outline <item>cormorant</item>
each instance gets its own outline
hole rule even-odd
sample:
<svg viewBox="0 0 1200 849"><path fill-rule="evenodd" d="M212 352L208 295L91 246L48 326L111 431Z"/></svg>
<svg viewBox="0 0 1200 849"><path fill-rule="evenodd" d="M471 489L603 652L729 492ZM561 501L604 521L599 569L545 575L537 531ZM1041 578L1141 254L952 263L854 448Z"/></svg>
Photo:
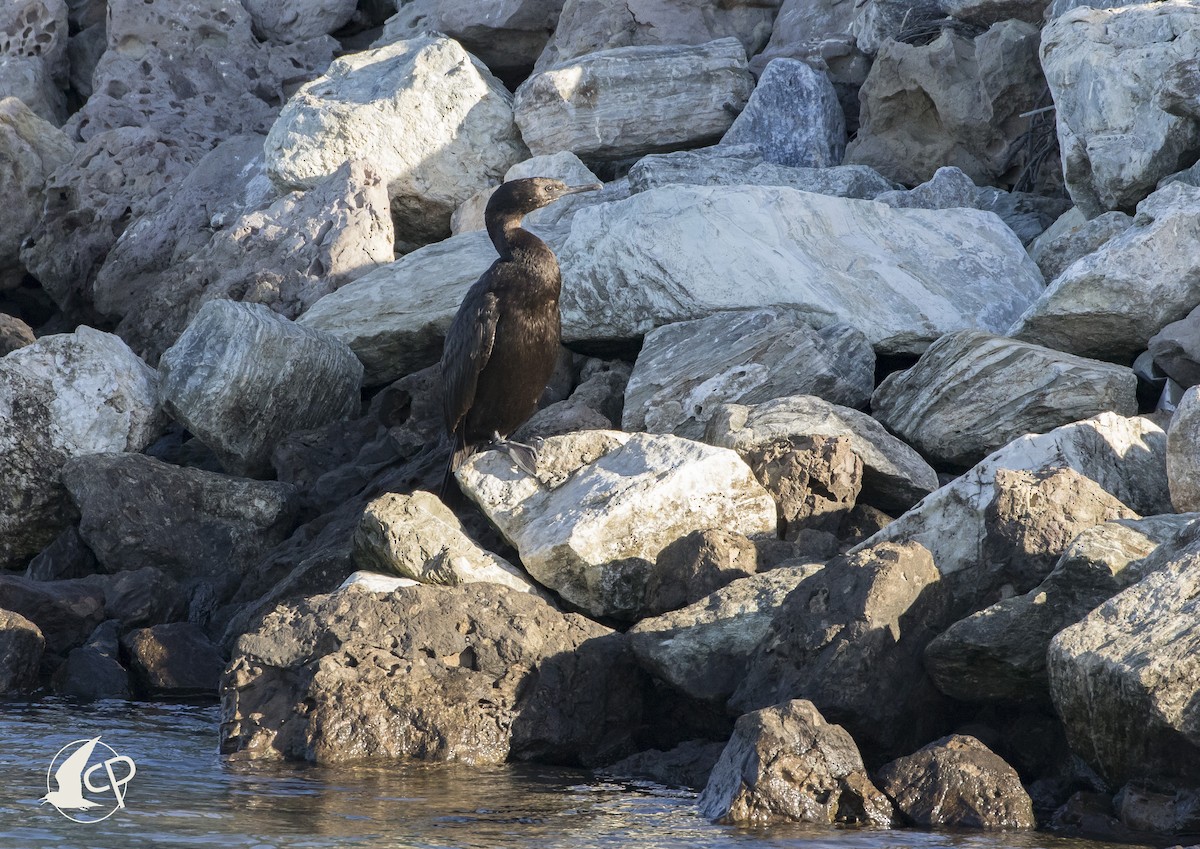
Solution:
<svg viewBox="0 0 1200 849"><path fill-rule="evenodd" d="M505 439L532 415L558 360L560 345L560 270L554 253L541 239L520 227L523 216L567 194L602 188L599 184L573 187L552 178L526 178L503 183L492 195L485 209L486 228L500 256L468 291L446 335L441 362L445 423L454 445L443 493L454 470L482 445L489 443L508 452L518 466L533 474L537 457L532 448Z"/></svg>

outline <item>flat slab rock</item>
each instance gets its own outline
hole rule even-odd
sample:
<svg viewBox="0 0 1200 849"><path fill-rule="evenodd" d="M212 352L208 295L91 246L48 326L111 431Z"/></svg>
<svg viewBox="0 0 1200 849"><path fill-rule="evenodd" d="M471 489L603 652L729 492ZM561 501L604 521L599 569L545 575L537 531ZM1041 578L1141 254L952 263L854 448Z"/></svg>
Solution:
<svg viewBox="0 0 1200 849"><path fill-rule="evenodd" d="M626 339L642 335L657 325L703 317L715 311L787 305L823 324L844 323L860 329L881 353L918 353L943 333L970 328L1001 332L1043 291L1042 277L1013 232L994 215L974 210L893 209L881 204L765 186L670 186L642 192L625 200L583 209L572 218L570 235L557 251L565 280L562 304L565 339L569 341Z"/></svg>
<svg viewBox="0 0 1200 849"><path fill-rule="evenodd" d="M648 577L661 550L692 531L719 528L751 536L776 534L776 504L734 452L675 437L599 430L548 438L540 447L537 478L517 468L507 455L492 450L474 456L456 473L460 486L517 549L525 569L542 584L592 615L631 618L643 605Z"/></svg>
<svg viewBox="0 0 1200 849"><path fill-rule="evenodd" d="M787 395L814 395L844 407L865 407L874 383L875 354L865 335L848 325L831 325L817 330L798 312L780 307L772 309L718 313L706 318L666 325L647 334L626 388L622 427L628 431L643 430L654 433L671 433L693 439L700 438L715 406L725 402L752 404Z"/></svg>
<svg viewBox="0 0 1200 849"><path fill-rule="evenodd" d="M488 764L536 758L590 765L628 750L641 715L640 680L622 636L577 614L561 614L536 596L481 582L456 588L425 586L402 588L385 594L354 587L275 608L256 631L240 637L222 684L221 748L244 759L299 759L327 763L396 758Z"/></svg>

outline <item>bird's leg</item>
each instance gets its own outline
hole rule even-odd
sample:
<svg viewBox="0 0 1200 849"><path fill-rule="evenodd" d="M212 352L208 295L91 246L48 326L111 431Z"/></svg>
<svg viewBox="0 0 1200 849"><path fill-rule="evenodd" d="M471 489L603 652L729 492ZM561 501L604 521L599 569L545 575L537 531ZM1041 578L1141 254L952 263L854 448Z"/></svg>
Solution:
<svg viewBox="0 0 1200 849"><path fill-rule="evenodd" d="M497 432L493 432L491 447L506 452L517 466L531 476L536 476L537 458L537 451L532 446L503 438Z"/></svg>

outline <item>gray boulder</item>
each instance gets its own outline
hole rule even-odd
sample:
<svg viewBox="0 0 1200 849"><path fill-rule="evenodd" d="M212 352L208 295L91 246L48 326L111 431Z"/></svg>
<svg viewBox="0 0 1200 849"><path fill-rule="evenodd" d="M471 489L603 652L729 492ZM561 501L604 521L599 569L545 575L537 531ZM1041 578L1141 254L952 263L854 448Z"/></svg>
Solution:
<svg viewBox="0 0 1200 849"><path fill-rule="evenodd" d="M456 761L479 765L531 759L594 764L628 751L641 717L641 677L631 661L625 637L577 614L562 614L535 596L480 582L455 588L422 585L379 595L355 587L281 606L267 616L257 630L240 637L222 684L221 750L251 759L289 758L328 763L375 758ZM308 705L302 713L292 709L299 702Z"/></svg>
<svg viewBox="0 0 1200 849"><path fill-rule="evenodd" d="M865 335L852 327L834 324L817 330L796 310L774 309L717 313L705 318L665 325L647 334L626 388L622 427L628 431L643 430L699 439L716 405L724 403L753 404L795 394L814 395L841 406L864 408L873 388L875 355Z"/></svg>
<svg viewBox="0 0 1200 849"><path fill-rule="evenodd" d="M969 467L993 451L1026 434L1040 433L1108 411L1127 416L1137 413L1136 380L1132 370L977 331L962 331L944 336L928 348L913 368L887 376L872 396L873 414L887 427L934 462L959 468Z"/></svg>
<svg viewBox="0 0 1200 849"><path fill-rule="evenodd" d="M1017 773L1013 768L973 736L954 734L931 743L913 754L898 759L882 767L876 776L880 788L893 802L906 819L917 826L926 828L1031 829L1036 827L1032 802Z"/></svg>
<svg viewBox="0 0 1200 849"><path fill-rule="evenodd" d="M295 431L319 426L358 412L363 367L348 347L328 334L289 321L261 305L216 300L205 303L182 336L161 358L159 369L160 389L165 409L214 451L226 469L235 474L262 475L269 471L271 452L281 438Z"/></svg>
<svg viewBox="0 0 1200 849"><path fill-rule="evenodd" d="M761 151L764 161L785 166L820 168L840 165L845 150L846 138L845 121L836 91L826 74L801 61L790 59L778 59L767 65L744 108L721 139L721 144L752 144Z"/></svg>
<svg viewBox="0 0 1200 849"><path fill-rule="evenodd" d="M1108 212L1090 220L1086 219L1076 206L1069 211L1029 246L1030 253L1047 281L1053 281L1075 261L1098 250L1108 241L1126 231L1133 222L1132 216L1116 211Z"/></svg>
<svg viewBox="0 0 1200 849"><path fill-rule="evenodd" d="M1200 306L1181 319L1168 324L1148 340L1147 347L1153 357L1155 363L1165 374L1185 389L1200 383Z"/></svg>
<svg viewBox="0 0 1200 849"><path fill-rule="evenodd" d="M57 694L85 701L104 699L132 699L129 673L120 661L119 635L121 623L115 619L110 619L98 626L83 645L70 651L62 665L56 670L52 680L53 691Z"/></svg>
<svg viewBox="0 0 1200 849"><path fill-rule="evenodd" d="M902 513L939 486L936 473L913 449L890 434L873 418L859 411L829 403L813 396L799 395L779 398L756 405L722 404L715 409L706 428L705 441L723 447L732 448L745 458L753 451L778 439L805 436L843 437L849 440L851 450L861 459L863 466L862 488L859 499L888 511Z"/></svg>
<svg viewBox="0 0 1200 849"><path fill-rule="evenodd" d="M828 723L810 701L796 700L742 715L738 720L732 738L726 746L698 800L701 815L727 824L762 825L774 822L806 822L822 824L891 826L894 814L891 803L869 780L853 738L840 726Z"/></svg>
<svg viewBox="0 0 1200 849"><path fill-rule="evenodd" d="M438 0L433 16L435 28L461 43L469 52L484 62L495 74L507 80L519 80L526 76L553 36L564 5L563 0L505 0L501 3L484 5L470 0Z"/></svg>
<svg viewBox="0 0 1200 849"><path fill-rule="evenodd" d="M45 64L50 75L60 85L67 80L68 7L65 0L13 0L0 10L0 56L38 58Z"/></svg>
<svg viewBox="0 0 1200 849"><path fill-rule="evenodd" d="M354 0L343 0L311 2L282 2L278 0L244 0L243 5L251 17L255 33L266 40L292 42L313 38L333 33L347 23L354 14L357 4Z"/></svg>
<svg viewBox="0 0 1200 849"><path fill-rule="evenodd" d="M20 614L0 608L0 694L10 695L33 689L36 685L45 641L40 629L32 622Z"/></svg>
<svg viewBox="0 0 1200 849"><path fill-rule="evenodd" d="M54 81L50 67L41 56L17 56L0 54L0 90L7 96L17 97L38 117L57 127L63 124L68 115L65 96Z"/></svg>

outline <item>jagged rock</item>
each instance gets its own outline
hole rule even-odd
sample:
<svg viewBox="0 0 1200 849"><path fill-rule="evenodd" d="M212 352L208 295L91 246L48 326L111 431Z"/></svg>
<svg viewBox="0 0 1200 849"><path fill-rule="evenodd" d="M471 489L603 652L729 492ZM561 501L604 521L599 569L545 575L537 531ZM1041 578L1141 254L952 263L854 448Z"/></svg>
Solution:
<svg viewBox="0 0 1200 849"><path fill-rule="evenodd" d="M724 403L757 403L792 394L811 394L848 407L865 407L873 387L875 356L865 335L854 328L837 324L816 330L798 311L778 308L749 311L723 312L704 318L667 325L648 332L626 389L622 428L695 438L701 436L715 406Z"/></svg>
<svg viewBox="0 0 1200 849"><path fill-rule="evenodd" d="M1045 84L1037 59L1038 27L1018 21L1003 21L972 40L945 28L931 44L917 46L899 41L884 42L861 89L861 125L856 139L847 146L845 162L870 165L891 179L911 186L929 179L939 167L953 164L978 184L1013 185L1023 165L1024 134L1031 119L1020 114L1039 107Z"/></svg>
<svg viewBox="0 0 1200 849"><path fill-rule="evenodd" d="M1109 521L1138 518L1137 514L1091 479L1071 468L1051 468L1032 471L997 469L994 478L995 495L984 512L989 568L1003 567L1005 576L1021 593L1032 587L1048 575L1073 538L1086 529Z"/></svg>
<svg viewBox="0 0 1200 849"><path fill-rule="evenodd" d="M627 751L641 715L640 676L632 664L625 637L579 615L560 613L535 596L485 582L452 588L423 585L380 595L353 588L279 607L256 630L241 637L222 685L221 749L244 758L295 758L327 763L365 758L410 758L483 764L532 759L593 764Z"/></svg>
<svg viewBox="0 0 1200 849"><path fill-rule="evenodd" d="M676 184L699 185L755 185L782 186L815 193L862 199L869 199L898 187L870 167L858 165L840 165L823 168L796 168L765 162L760 152L752 146L721 144L697 150L647 155L632 166L628 175L631 187L636 192Z"/></svg>
<svg viewBox="0 0 1200 849"><path fill-rule="evenodd" d="M354 586L373 593L391 593L398 589L402 588L419 586L421 582L406 578L360 570L352 573L339 585L335 591L339 591Z"/></svg>
<svg viewBox="0 0 1200 849"><path fill-rule="evenodd" d="M692 531L717 527L747 535L775 534L775 504L735 453L674 437L606 431L589 431L545 440L539 451L538 477L523 472L502 452L476 454L457 473L459 485L518 550L525 569L537 580L591 615L629 618L642 608L647 578L658 555L667 545Z"/></svg>
<svg viewBox="0 0 1200 849"><path fill-rule="evenodd" d="M63 468L62 479L80 513L79 533L106 573L152 566L189 588L201 582L213 587L216 595L228 598L244 576L266 551L284 540L292 530L297 514L295 488L287 483L252 481L171 465L141 454L94 454L74 458Z"/></svg>
<svg viewBox="0 0 1200 849"><path fill-rule="evenodd" d="M120 622L113 618L100 624L82 646L71 650L65 661L56 671L52 680L54 693L82 700L115 699L131 699L132 695L128 672L121 664L119 658L119 646Z"/></svg>
<svg viewBox="0 0 1200 849"><path fill-rule="evenodd" d="M162 207L164 186L183 179L199 157L193 151L149 128L125 127L97 134L78 147L72 159L54 170L45 185L45 202L40 219L21 246L20 259L62 309L86 313L91 305L91 286L106 255L131 220Z"/></svg>
<svg viewBox="0 0 1200 849"><path fill-rule="evenodd" d="M118 337L81 326L75 333L47 336L0 359L0 480L4 481L0 502L0 568L17 568L52 541L70 522L70 508L58 473L72 456L109 451L140 451L157 436L162 423L154 374Z"/></svg>
<svg viewBox="0 0 1200 849"><path fill-rule="evenodd" d="M462 44L473 55L478 57L498 76L519 80L525 77L545 48L557 25L564 5L563 0L512 0L484 5L471 0L438 0L436 11L436 25L439 30Z"/></svg>
<svg viewBox="0 0 1200 849"><path fill-rule="evenodd" d="M35 115L57 127L62 125L67 117L66 99L52 79L51 69L41 56L4 55L0 52L0 91L5 96L12 96L22 101Z"/></svg>
<svg viewBox="0 0 1200 849"><path fill-rule="evenodd" d="M705 442L735 450L744 458L757 449L778 439L819 436L849 439L851 449L863 462L862 489L858 500L901 514L939 486L936 473L915 451L889 433L873 418L856 410L827 403L819 398L801 395L780 398L753 406L726 404L717 407L710 418L705 435Z"/></svg>
<svg viewBox="0 0 1200 849"><path fill-rule="evenodd" d="M266 40L289 42L301 41L333 33L347 23L353 15L357 5L356 0L342 0L301 3L276 0L243 0L243 4L252 19L255 33Z"/></svg>
<svg viewBox="0 0 1200 849"><path fill-rule="evenodd" d="M418 491L410 495L386 493L369 503L355 532L353 541L355 562L363 569L390 572L425 583L451 585L482 581L500 584L521 592L538 592L525 573L502 558L484 549L468 537L461 523L451 510L430 493Z"/></svg>
<svg viewBox="0 0 1200 849"><path fill-rule="evenodd" d="M745 458L758 479L776 501L781 535L785 540L796 540L804 534L815 531L838 535L861 490L863 466L861 459L852 451L850 440L842 437L827 437L818 435L782 438L753 449Z"/></svg>
<svg viewBox="0 0 1200 849"><path fill-rule="evenodd" d="M693 603L737 579L754 573L758 570L756 546L746 536L714 528L694 531L667 545L659 554L647 577L644 613L652 616L684 607Z"/></svg>
<svg viewBox="0 0 1200 849"><path fill-rule="evenodd" d="M362 366L346 346L327 334L286 320L262 305L218 300L205 303L181 338L163 356L160 363L160 386L164 407L217 454L225 468L234 473L260 475L269 470L271 451L280 438L294 431L318 426L358 412Z"/></svg>
<svg viewBox="0 0 1200 849"><path fill-rule="evenodd" d="M751 825L782 821L883 826L891 826L894 813L890 802L870 781L852 737L839 725L829 724L810 701L795 700L741 716L698 801L702 816L725 823Z"/></svg>
<svg viewBox="0 0 1200 849"><path fill-rule="evenodd" d="M1170 836L1195 834L1200 828L1200 792L1193 788L1186 787L1155 789L1146 785L1154 783L1137 781L1124 786L1113 799L1113 806L1117 811L1122 824L1135 832L1160 834Z"/></svg>
<svg viewBox="0 0 1200 849"><path fill-rule="evenodd" d="M0 10L0 56L39 58L44 62L52 78L59 84L66 83L67 73L68 9L65 0L13 0Z"/></svg>
<svg viewBox="0 0 1200 849"><path fill-rule="evenodd" d="M1112 209L1129 211L1153 190L1159 179L1189 165L1200 151L1200 121L1164 112L1156 93L1157 87L1144 82L1162 79L1172 65L1200 54L1200 9L1191 3L1174 1L1112 9L1077 8L1051 20L1042 34L1041 61L1054 101L1066 186L1076 204L1090 218Z"/></svg>
<svg viewBox="0 0 1200 849"><path fill-rule="evenodd" d="M939 827L989 829L1031 829L1036 827L1032 802L1015 770L976 738L960 734L954 734L931 743L913 754L898 759L882 767L876 776L881 790L893 801L900 812L915 825L926 828Z"/></svg>
<svg viewBox="0 0 1200 849"><path fill-rule="evenodd" d="M686 741L665 753L656 749L639 752L600 770L600 774L623 778L647 779L661 785L686 787L699 790L704 787L713 768L725 747L725 743L702 741Z"/></svg>
<svg viewBox="0 0 1200 849"><path fill-rule="evenodd" d="M600 184L600 179L571 151L560 151L552 154L531 157L512 166L503 177L503 182L530 177L548 177L558 179L572 186L579 186ZM451 230L453 234L484 229L486 204L497 187L491 187L478 192L458 207L451 218ZM558 208L569 206L573 208L592 203L595 191L561 198L548 205ZM534 227L544 219L543 207L526 217L524 225Z"/></svg>
<svg viewBox="0 0 1200 849"><path fill-rule="evenodd" d="M734 37L740 41L746 56L755 54L768 40L779 1L751 2L735 0L717 5L695 3L690 0L633 0L617 5L600 0L565 0L553 36L535 65L536 72L557 67L579 57L614 48L642 45L698 45L726 37Z"/></svg>
<svg viewBox="0 0 1200 849"><path fill-rule="evenodd" d="M992 215L972 210L895 210L870 202L829 197L785 188L745 186L719 187L672 186L639 193L623 201L583 209L572 218L570 236L557 248L564 279L562 305L566 340L629 338L661 324L705 316L718 309L762 308L776 303L820 316L823 323L843 322L861 329L881 353L919 352L942 333L972 327L998 332L1043 289L1040 275L1013 233ZM961 244L972 244L970 255L963 255Z"/></svg>
<svg viewBox="0 0 1200 849"><path fill-rule="evenodd" d="M518 88L514 100L515 119L525 141L534 155L569 150L586 159L610 160L714 142L729 128L735 115L744 107L753 87L743 48L734 38L723 38L696 46L672 45L623 47L594 52L535 74Z"/></svg>
<svg viewBox="0 0 1200 849"><path fill-rule="evenodd" d="M846 137L845 119L833 85L824 73L801 61L786 58L776 60L767 65L744 108L721 139L721 144L753 144L760 150L766 162L793 167L823 168L840 164L845 151Z"/></svg>
<svg viewBox="0 0 1200 849"><path fill-rule="evenodd" d="M1007 335L1079 355L1127 362L1147 347L1148 339L1169 323L1184 317L1200 299L1200 188L1179 181L1165 186L1140 203L1132 225L1065 269L1009 329ZM1166 2L1153 8L1174 5Z"/></svg>
<svg viewBox="0 0 1200 849"><path fill-rule="evenodd" d="M47 581L83 577L97 572L97 562L94 554L83 540L75 526L69 526L57 538L30 561L24 577L40 581Z"/></svg>
<svg viewBox="0 0 1200 849"><path fill-rule="evenodd" d="M941 6L942 0L865 0L861 3L855 3L849 31L854 37L859 49L868 54L875 54L890 41L903 42L913 40L910 34L931 28L937 32L944 15Z"/></svg>
<svg viewBox="0 0 1200 849"><path fill-rule="evenodd" d="M538 411L511 436L518 441L527 442L581 430L620 428L624 395L632 369L628 363L618 361L592 361L599 364L592 370L585 366L581 374L581 382L567 399L547 405Z"/></svg>
<svg viewBox="0 0 1200 849"><path fill-rule="evenodd" d="M1040 236L1030 247L1030 253L1047 281L1053 281L1075 261L1098 250L1108 241L1126 231L1133 222L1132 218L1124 213L1115 211L1105 213L1089 221L1083 218L1077 207L1071 207L1072 221L1063 231L1051 234L1049 230L1042 236L1051 236L1044 240Z"/></svg>
<svg viewBox="0 0 1200 849"><path fill-rule="evenodd" d="M1171 418L1167 432L1166 469L1170 492L1170 500L1176 511L1187 511L1200 510L1200 477L1197 473L1197 465L1200 458L1197 453L1197 444L1200 439L1200 391L1193 387L1187 390Z"/></svg>
<svg viewBox="0 0 1200 849"><path fill-rule="evenodd" d="M1051 573L1041 584L1023 595L1001 601L953 625L927 645L924 664L939 689L954 698L966 701L990 701L1041 702L1049 699L1046 654L1053 635L1084 618L1094 608L1154 570L1160 550L1169 549L1193 515L1110 521L1082 531L1073 539Z"/></svg>
<svg viewBox="0 0 1200 849"><path fill-rule="evenodd" d="M6 224L0 232L0 291L13 288L20 284L24 274L19 255L21 241L33 231L41 215L45 199L45 186L51 172L71 159L75 147L60 130L34 113L26 104L14 97L4 97L0 102L0 159L6 163L0 174L0 196L5 200Z"/></svg>
<svg viewBox="0 0 1200 849"><path fill-rule="evenodd" d="M988 26L1005 20L1016 19L1039 25L1050 0L940 0L940 5L944 12L956 20L981 26Z"/></svg>
<svg viewBox="0 0 1200 849"><path fill-rule="evenodd" d="M964 172L953 166L940 167L928 181L910 190L887 192L876 196L875 200L897 208L943 209L968 207L996 213L1017 235L1024 244L1029 244L1047 229L1070 205L1070 201L1023 192L1007 192L996 188L976 186Z"/></svg>
<svg viewBox="0 0 1200 849"><path fill-rule="evenodd" d="M323 296L379 266L392 261L394 237L387 193L379 175L364 163L348 161L331 176L304 192L290 192L263 208L251 210L229 221L186 260L176 260L136 295L118 329L153 358L173 344L204 303L218 298L262 304L292 320Z"/></svg>
<svg viewBox="0 0 1200 849"><path fill-rule="evenodd" d="M82 644L100 622L106 619L103 587L95 580L83 579L47 582L35 581L9 574L0 573L0 589L6 609L32 622L40 631L47 651L60 654Z"/></svg>
<svg viewBox="0 0 1200 849"><path fill-rule="evenodd" d="M0 609L0 694L10 694L32 689L36 686L38 672L45 643L42 633L35 624L19 614L5 609Z"/></svg>
<svg viewBox="0 0 1200 849"><path fill-rule="evenodd" d="M646 671L694 699L723 703L734 692L745 673L747 665L759 643L766 635L773 617L786 598L800 583L821 570L820 564L811 563L797 566L783 566L735 580L687 606L641 620L626 633L638 662Z"/></svg>
<svg viewBox="0 0 1200 849"><path fill-rule="evenodd" d="M86 27L69 37L67 44L69 67L69 79L71 87L84 99L89 98L94 92L92 81L95 69L107 48L106 31L103 18L99 21Z"/></svg>
<svg viewBox="0 0 1200 849"><path fill-rule="evenodd" d="M1200 384L1200 308L1192 310L1185 318L1169 324L1149 339L1147 345L1156 365L1172 379L1185 388Z"/></svg>
<svg viewBox="0 0 1200 849"><path fill-rule="evenodd" d="M960 468L968 467L1025 433L1040 433L1108 411L1127 416L1137 413L1136 380L1132 370L977 331L962 331L944 336L928 348L912 368L888 376L875 391L871 403L874 416L892 431L934 462Z"/></svg>
<svg viewBox="0 0 1200 849"><path fill-rule="evenodd" d="M449 231L449 218L454 209L476 191L496 183L507 168L528 156L512 118L512 98L486 68L455 42L442 36L424 36L337 58L325 75L302 87L288 101L267 137L265 153L269 172L278 183L289 188L308 188L336 171L348 158L369 160L386 181L398 238L418 244L443 238Z"/></svg>
<svg viewBox="0 0 1200 849"><path fill-rule="evenodd" d="M36 341L32 328L22 320L0 312L0 358L14 351L32 344Z"/></svg>
<svg viewBox="0 0 1200 849"><path fill-rule="evenodd" d="M138 692L143 696L216 696L220 678L225 664L219 650L196 624L189 622L178 622L131 631L121 639L122 647L128 655L131 675Z"/></svg>
<svg viewBox="0 0 1200 849"><path fill-rule="evenodd" d="M1092 611L1086 618L1060 632L1051 642L1046 660L1054 705L1065 726L1072 750L1090 764L1111 785L1152 776L1158 780L1195 786L1200 777L1200 744L1194 719L1200 682L1199 655L1200 631L1197 602L1200 597L1200 565L1193 551L1185 549L1178 557Z"/></svg>
<svg viewBox="0 0 1200 849"><path fill-rule="evenodd" d="M952 583L943 579L928 551L916 542L883 542L831 561L820 571L803 581L776 609L772 623L747 664L744 675L729 703L733 710L748 711L803 695L844 726L872 759L895 756L948 729L954 718L954 706L934 686L922 666L923 649L934 636L974 607L969 592L957 593Z"/></svg>
<svg viewBox="0 0 1200 849"><path fill-rule="evenodd" d="M987 552L987 523L984 516L998 493L995 483L998 472L1003 469L1039 472L1067 467L1092 480L1141 516L1172 512L1167 490L1165 466L1166 435L1153 421L1142 417L1124 418L1106 412L1097 417L1058 428L1045 434L1018 438L927 498L867 541L872 546L886 540L918 542L931 552L935 564L942 575L971 583L987 575L988 565L981 561L981 552ZM989 583L989 591L996 591L1002 584ZM986 601L965 611L964 615L985 605ZM1003 576L991 575L989 582Z"/></svg>
<svg viewBox="0 0 1200 849"><path fill-rule="evenodd" d="M196 592L190 600L180 585L157 568L148 565L138 569L123 570L112 575L98 575L86 576L78 584L98 587L103 594L105 619L118 619L124 627L152 626L163 623L178 621L191 615L204 613L202 606L197 603Z"/></svg>

